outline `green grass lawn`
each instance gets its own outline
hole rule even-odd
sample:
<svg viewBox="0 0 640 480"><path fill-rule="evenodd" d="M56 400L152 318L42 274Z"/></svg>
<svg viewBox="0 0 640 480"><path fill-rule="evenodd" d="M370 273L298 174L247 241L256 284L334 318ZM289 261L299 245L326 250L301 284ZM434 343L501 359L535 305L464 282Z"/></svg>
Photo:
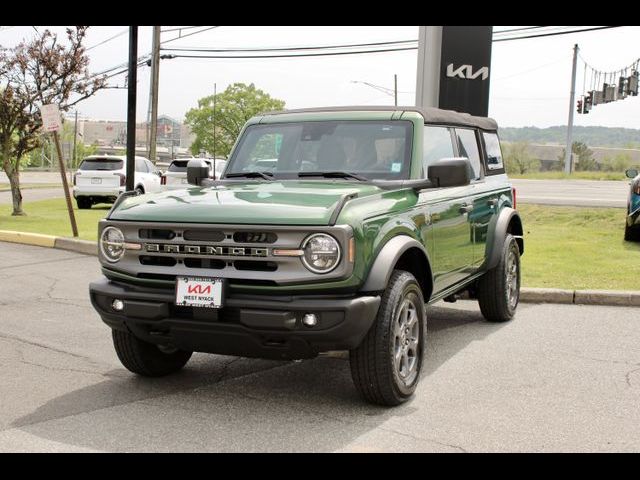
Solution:
<svg viewBox="0 0 640 480"><path fill-rule="evenodd" d="M520 205L519 210L524 224L525 253L522 259L523 283L524 287L546 287L572 289L595 289L636 290L640 289L638 270L640 263L640 243L624 242L623 237L625 209L616 209ZM71 237L71 230L64 198L27 203L23 206L28 215L24 217L11 217L11 205L0 205L0 230L13 230ZM107 214L110 205L100 204L89 210L75 210L80 238L96 241L97 231L97 222Z"/></svg>
<svg viewBox="0 0 640 480"><path fill-rule="evenodd" d="M17 217L11 216L12 208L11 204L0 205L0 230L11 230L46 234L58 236L72 237L72 231L64 197L54 199L23 203L23 209L28 215ZM105 217L111 206L107 204L94 205L90 210L78 210L74 199L72 199L79 234L79 238L96 241L97 237L97 224L99 220Z"/></svg>
<svg viewBox="0 0 640 480"><path fill-rule="evenodd" d="M551 180L616 180L623 181L628 180L625 176L624 172L607 172L585 171L579 171L568 174L558 171L547 171L543 172L534 172L522 174L516 174L510 173L509 178L524 179Z"/></svg>
<svg viewBox="0 0 640 480"><path fill-rule="evenodd" d="M637 270L640 265L640 243L625 242L623 238L625 215L625 209L566 207L527 205L519 205L518 209L523 221L525 244L525 253L522 259L523 286L578 289L640 290L640 281Z"/></svg>

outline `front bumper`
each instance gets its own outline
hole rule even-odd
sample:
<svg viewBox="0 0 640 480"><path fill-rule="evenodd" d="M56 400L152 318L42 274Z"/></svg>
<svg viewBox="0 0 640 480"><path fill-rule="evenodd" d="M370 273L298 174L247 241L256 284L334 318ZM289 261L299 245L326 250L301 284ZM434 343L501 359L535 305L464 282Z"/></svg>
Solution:
<svg viewBox="0 0 640 480"><path fill-rule="evenodd" d="M358 346L375 320L380 302L380 296L355 296L348 297L231 295L226 298L224 309L209 309L175 306L173 290L157 289L121 284L104 278L90 284L90 296L92 304L106 324L114 329L127 330L142 340L157 344L169 344L184 350L250 357L281 359L311 358L324 351L352 349ZM307 313L315 313L319 322L313 327L305 327L300 320ZM110 307L115 297L124 301L124 310L118 313Z"/></svg>

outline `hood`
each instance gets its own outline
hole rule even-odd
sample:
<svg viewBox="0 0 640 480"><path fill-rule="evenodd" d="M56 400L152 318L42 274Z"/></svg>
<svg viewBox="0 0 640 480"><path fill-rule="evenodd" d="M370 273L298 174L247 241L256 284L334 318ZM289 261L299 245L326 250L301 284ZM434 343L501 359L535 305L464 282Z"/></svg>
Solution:
<svg viewBox="0 0 640 480"><path fill-rule="evenodd" d="M332 181L297 181L242 183L229 183L212 187L196 187L126 198L111 214L110 219L129 221L178 222L195 223L307 225L328 225L335 210L339 208L345 195L350 196L356 194L359 198L381 192L379 188L372 185L340 180Z"/></svg>

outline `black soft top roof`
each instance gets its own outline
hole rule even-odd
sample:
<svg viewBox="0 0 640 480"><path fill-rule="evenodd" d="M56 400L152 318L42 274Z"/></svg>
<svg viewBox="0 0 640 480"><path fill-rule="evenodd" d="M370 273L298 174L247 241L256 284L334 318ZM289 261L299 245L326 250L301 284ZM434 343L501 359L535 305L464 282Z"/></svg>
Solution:
<svg viewBox="0 0 640 480"><path fill-rule="evenodd" d="M424 118L426 124L440 124L476 127L481 129L494 131L498 129L497 123L494 119L487 117L472 116L470 114L430 107L421 108L412 106L339 106L337 107L321 107L268 112L263 115L277 115L295 113L334 112L359 111L396 111L401 112L410 111L420 113Z"/></svg>

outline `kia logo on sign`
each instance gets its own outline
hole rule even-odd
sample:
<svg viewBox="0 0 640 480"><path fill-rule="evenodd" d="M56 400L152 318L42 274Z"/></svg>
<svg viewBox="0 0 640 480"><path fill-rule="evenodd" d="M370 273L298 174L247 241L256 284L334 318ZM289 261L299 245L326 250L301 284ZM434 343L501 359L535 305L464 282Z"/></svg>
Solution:
<svg viewBox="0 0 640 480"><path fill-rule="evenodd" d="M452 63L447 65L447 69L446 73L447 77L465 79L477 79L480 75L482 80L486 80L489 75L489 67L480 67L474 74L472 65L463 65L454 70L454 64Z"/></svg>
<svg viewBox="0 0 640 480"><path fill-rule="evenodd" d="M195 284L197 285L189 285L188 288L188 293L191 294L193 293L202 295L205 294L210 294L211 292L211 285L206 286L204 289L202 285L198 284Z"/></svg>

